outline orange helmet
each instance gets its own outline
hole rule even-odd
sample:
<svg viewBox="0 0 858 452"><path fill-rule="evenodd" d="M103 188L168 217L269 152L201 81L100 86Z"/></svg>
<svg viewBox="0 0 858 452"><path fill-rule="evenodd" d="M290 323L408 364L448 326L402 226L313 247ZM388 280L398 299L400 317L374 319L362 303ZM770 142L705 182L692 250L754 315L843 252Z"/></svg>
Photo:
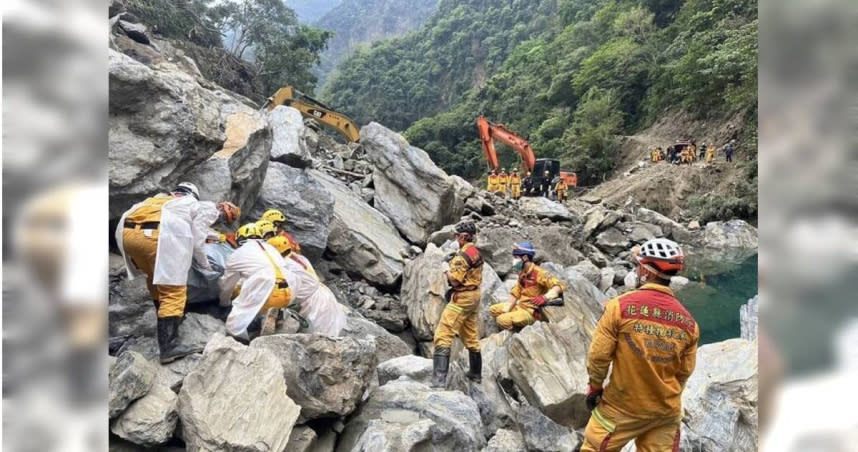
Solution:
<svg viewBox="0 0 858 452"><path fill-rule="evenodd" d="M657 238L646 241L639 250L633 251L637 260L641 265L650 266L663 273L673 273L681 271L684 267L684 253L677 243L667 239L661 238Z"/></svg>
<svg viewBox="0 0 858 452"><path fill-rule="evenodd" d="M236 205L228 201L224 201L217 204L218 209L222 214L225 223L230 224L234 223L240 216L241 212L240 208Z"/></svg>

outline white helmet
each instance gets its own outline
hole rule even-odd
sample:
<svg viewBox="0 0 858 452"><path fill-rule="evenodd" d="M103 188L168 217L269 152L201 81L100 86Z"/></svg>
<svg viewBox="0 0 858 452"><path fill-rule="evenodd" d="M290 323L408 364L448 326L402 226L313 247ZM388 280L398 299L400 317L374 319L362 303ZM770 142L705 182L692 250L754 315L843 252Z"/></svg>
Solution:
<svg viewBox="0 0 858 452"><path fill-rule="evenodd" d="M199 191L195 184L188 182L181 182L171 191L174 193L179 193L192 194L195 198L199 200L200 196Z"/></svg>
<svg viewBox="0 0 858 452"><path fill-rule="evenodd" d="M636 256L637 261L644 265L652 265L661 272L674 271L681 271L684 266L684 254L681 248L676 242L662 238L657 238L646 241L641 247L640 251Z"/></svg>

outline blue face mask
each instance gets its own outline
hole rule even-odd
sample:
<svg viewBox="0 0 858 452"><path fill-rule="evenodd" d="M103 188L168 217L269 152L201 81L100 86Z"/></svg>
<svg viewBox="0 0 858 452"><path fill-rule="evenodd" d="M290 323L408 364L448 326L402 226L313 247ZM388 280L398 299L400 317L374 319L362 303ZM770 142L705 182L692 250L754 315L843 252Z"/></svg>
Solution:
<svg viewBox="0 0 858 452"><path fill-rule="evenodd" d="M514 272L518 272L522 271L523 267L523 261L519 258L515 257L513 260L513 266L512 268Z"/></svg>

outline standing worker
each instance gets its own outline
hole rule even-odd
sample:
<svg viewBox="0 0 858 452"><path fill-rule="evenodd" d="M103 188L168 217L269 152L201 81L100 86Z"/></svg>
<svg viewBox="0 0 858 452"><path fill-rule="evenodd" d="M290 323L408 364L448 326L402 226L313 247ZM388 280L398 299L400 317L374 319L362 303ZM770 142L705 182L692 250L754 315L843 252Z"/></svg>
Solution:
<svg viewBox="0 0 858 452"><path fill-rule="evenodd" d="M507 196L507 188L509 180L509 177L505 169L506 168L502 168L498 180L498 185L497 189L499 194L502 196Z"/></svg>
<svg viewBox="0 0 858 452"><path fill-rule="evenodd" d="M492 170L489 175L487 180L488 182L487 186L487 190L491 193L495 193L498 189L499 181L499 177L496 170Z"/></svg>
<svg viewBox="0 0 858 452"><path fill-rule="evenodd" d="M735 150L734 147L735 140L731 140L725 147L725 153L726 161L728 162L732 162L732 157Z"/></svg>
<svg viewBox="0 0 858 452"><path fill-rule="evenodd" d="M460 250L450 259L450 270L444 273L451 287L451 295L444 309L434 335L433 376L432 387L437 388L445 387L449 364L450 350L454 336L458 334L469 352L469 367L468 378L477 382L481 382L481 355L477 324L480 304L480 288L482 281L483 260L474 243L476 239L476 225L469 221L458 224L455 228L455 236Z"/></svg>
<svg viewBox="0 0 858 452"><path fill-rule="evenodd" d="M705 160L706 158L706 163L711 163L714 161L715 153L717 149L716 146L711 146L707 148L706 153Z"/></svg>
<svg viewBox="0 0 858 452"><path fill-rule="evenodd" d="M157 309L157 335L160 363L167 363L202 350L178 345L178 328L183 319L187 297L187 281L192 262L205 271L212 269L205 252L205 241L210 228L219 217L218 211L213 203L199 201L199 191L193 183L181 182L168 194L159 194L134 205L122 215L115 231L117 245L124 258L129 280L145 273L147 287Z"/></svg>
<svg viewBox="0 0 858 452"><path fill-rule="evenodd" d="M517 169L513 169L512 173L509 177L510 191L512 199L519 199L521 195L521 186L522 182L521 178L518 173Z"/></svg>
<svg viewBox="0 0 858 452"><path fill-rule="evenodd" d="M549 171L544 171L543 177L541 181L540 190L540 196L547 197L548 199L551 185L551 179Z"/></svg>
<svg viewBox="0 0 858 452"><path fill-rule="evenodd" d="M632 251L636 261L639 289L624 294L608 302L595 330L587 359L589 387L586 403L591 412L581 451L619 451L634 438L637 451L678 451L681 419L683 415L681 406L682 392L695 366L699 329L693 317L675 297L669 286L671 276L681 271L684 265L684 253L675 242L665 239L652 239L643 244L640 251ZM602 389L610 368L612 368L609 385Z"/></svg>
<svg viewBox="0 0 858 452"><path fill-rule="evenodd" d="M503 329L509 329L527 326L540 319L539 309L547 302L560 296L564 289L560 280L533 262L535 255L535 249L529 241L514 245L513 252L514 262L513 271L518 272L518 279L516 285L511 289L508 301L495 304L490 307L490 313L496 320L499 327Z"/></svg>
<svg viewBox="0 0 858 452"><path fill-rule="evenodd" d="M557 197L558 201L562 203L566 200L568 186L563 178L564 177L560 177L555 187L555 192L557 193Z"/></svg>
<svg viewBox="0 0 858 452"><path fill-rule="evenodd" d="M532 172L528 171L524 180L523 181L523 191L525 195L526 196L530 194L533 187L533 183Z"/></svg>
<svg viewBox="0 0 858 452"><path fill-rule="evenodd" d="M700 148L699 153L699 160L702 161L703 161L706 154L707 146L705 142L703 142Z"/></svg>

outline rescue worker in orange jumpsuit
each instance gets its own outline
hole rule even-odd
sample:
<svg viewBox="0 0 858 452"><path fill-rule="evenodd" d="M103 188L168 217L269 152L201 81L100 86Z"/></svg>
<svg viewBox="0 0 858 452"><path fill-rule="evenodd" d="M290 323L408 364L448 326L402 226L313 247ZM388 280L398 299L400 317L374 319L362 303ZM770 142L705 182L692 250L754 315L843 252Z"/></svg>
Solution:
<svg viewBox="0 0 858 452"><path fill-rule="evenodd" d="M518 280L515 286L510 291L511 296L507 301L490 306L490 313L495 319L500 328L505 329L520 328L531 324L540 319L539 309L549 301L560 296L564 289L562 282L546 270L536 265L533 261L535 250L531 242L524 242L514 245L513 252L514 261L513 270L518 272Z"/></svg>
<svg viewBox="0 0 858 452"><path fill-rule="evenodd" d="M558 201L563 202L567 199L567 192L568 186L562 176L558 181L555 187L555 193L556 191Z"/></svg>
<svg viewBox="0 0 858 452"><path fill-rule="evenodd" d="M300 245L292 235L285 230L286 222L286 217L280 210L274 209L270 209L262 214L261 220L266 220L272 222L274 225L276 230L276 234L285 237L289 242L292 252L301 254L301 249Z"/></svg>
<svg viewBox="0 0 858 452"><path fill-rule="evenodd" d="M681 419L683 415L681 404L682 392L695 366L699 329L693 317L675 297L669 286L671 276L681 271L684 265L684 254L676 243L666 239L653 239L644 243L640 250L633 251L637 264L638 289L621 295L608 302L595 330L587 359L589 387L586 403L591 412L581 451L619 451L633 439L638 451L678 451ZM610 383L602 389L610 369Z"/></svg>
<svg viewBox="0 0 858 452"><path fill-rule="evenodd" d="M503 196L507 196L507 189L509 181L509 177L504 167L501 171L499 175L498 180L497 193Z"/></svg>
<svg viewBox="0 0 858 452"><path fill-rule="evenodd" d="M487 190L491 193L495 193L498 189L499 181L499 177L496 170L492 170L488 177Z"/></svg>
<svg viewBox="0 0 858 452"><path fill-rule="evenodd" d="M481 379L481 367L482 363L478 331L478 322L480 302L480 288L482 281L483 260L474 243L476 239L476 225L469 221L458 224L455 228L455 236L460 248L449 262L450 268L445 275L451 287L450 295L435 332L434 341L432 388L445 388L452 341L457 333L469 352L469 367L468 378L479 383Z"/></svg>
<svg viewBox="0 0 858 452"><path fill-rule="evenodd" d="M136 204L123 214L115 232L117 244L124 258L129 280L145 274L147 287L157 309L157 336L160 363L167 363L202 350L178 344L178 329L183 319L187 297L187 282L189 271L193 261L202 269L210 270L211 266L204 250L205 242L211 227L220 216L213 202L199 202L199 191L193 183L182 182L168 194L159 194Z"/></svg>
<svg viewBox="0 0 858 452"><path fill-rule="evenodd" d="M517 169L513 169L512 173L509 177L510 192L513 199L519 199L521 195L521 185L522 181Z"/></svg>

